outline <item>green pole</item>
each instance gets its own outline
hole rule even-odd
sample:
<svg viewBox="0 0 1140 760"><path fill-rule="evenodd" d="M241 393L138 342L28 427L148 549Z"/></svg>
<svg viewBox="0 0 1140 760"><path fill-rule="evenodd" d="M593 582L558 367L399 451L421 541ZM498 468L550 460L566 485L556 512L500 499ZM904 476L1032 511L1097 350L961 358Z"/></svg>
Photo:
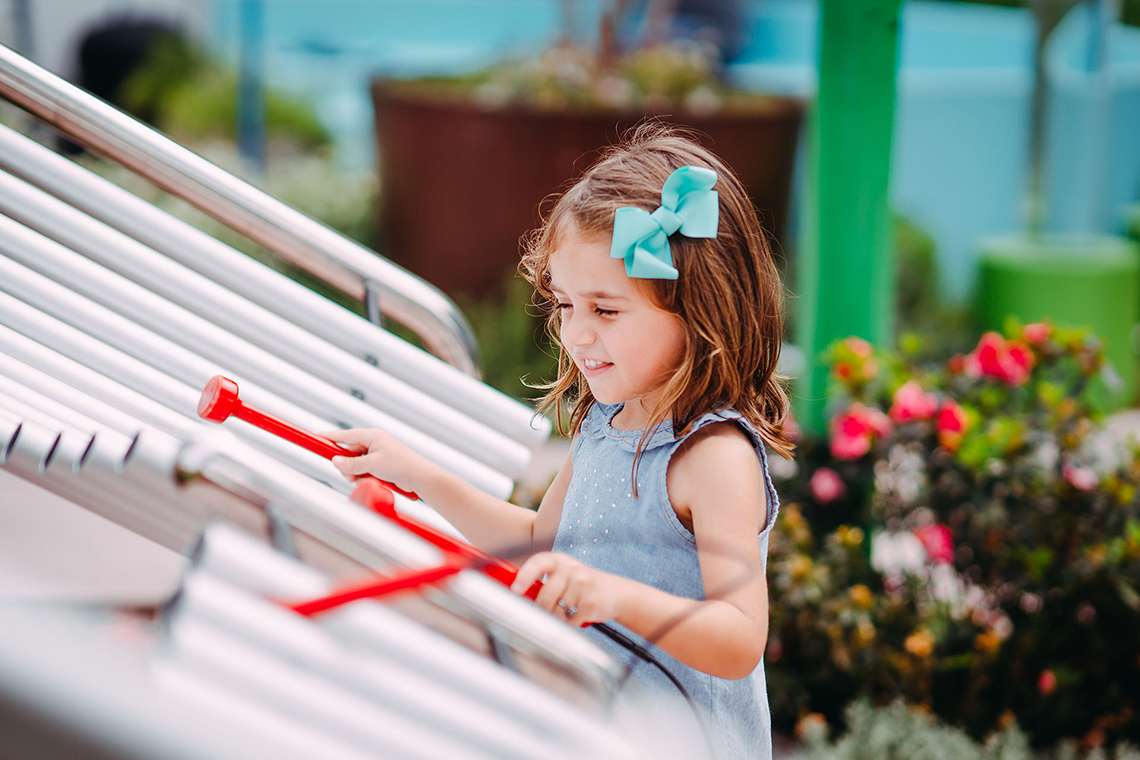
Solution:
<svg viewBox="0 0 1140 760"><path fill-rule="evenodd" d="M797 340L804 352L805 370L796 387L797 417L807 429L819 432L825 430L824 407L828 373L818 357L833 341L854 334L881 346L891 339L893 330L894 270L888 186L897 69L898 25L901 0L821 0L820 13L818 95L808 122L809 157L802 243L798 259Z"/></svg>

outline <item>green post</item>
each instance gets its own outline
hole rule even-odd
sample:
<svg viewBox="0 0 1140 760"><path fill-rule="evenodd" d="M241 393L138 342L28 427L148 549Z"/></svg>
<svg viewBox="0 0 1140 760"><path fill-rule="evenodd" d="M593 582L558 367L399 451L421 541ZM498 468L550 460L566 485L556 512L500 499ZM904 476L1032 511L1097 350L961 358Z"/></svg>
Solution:
<svg viewBox="0 0 1140 760"><path fill-rule="evenodd" d="M821 0L820 15L818 96L809 121L807 201L798 267L797 340L804 352L805 370L796 387L797 417L806 428L819 432L825 428L824 409L828 375L818 356L834 340L854 334L881 345L891 339L893 322L894 272L888 189L897 67L898 27L901 0Z"/></svg>

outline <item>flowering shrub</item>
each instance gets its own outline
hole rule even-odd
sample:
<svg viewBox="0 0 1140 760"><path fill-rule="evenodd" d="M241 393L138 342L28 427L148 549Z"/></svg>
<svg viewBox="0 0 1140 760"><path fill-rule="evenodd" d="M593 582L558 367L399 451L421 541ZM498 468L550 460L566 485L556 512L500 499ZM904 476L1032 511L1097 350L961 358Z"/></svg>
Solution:
<svg viewBox="0 0 1140 760"><path fill-rule="evenodd" d="M848 729L845 735L828 742L826 722L817 714L806 715L797 726L797 735L801 738L804 749L797 757L801 760L913 760L917 758L957 760L1075 760L1079 757L1092 760L1140 760L1140 750L1128 743L1122 743L1111 753L1098 750L1082 752L1078 742L1069 740L1049 749L1035 752L1031 750L1027 738L1016 722L1011 721L981 743L974 742L960 731L946 726L920 707L908 706L898 701L877 708L864 701L856 701L847 708L845 716Z"/></svg>
<svg viewBox="0 0 1140 760"><path fill-rule="evenodd" d="M1140 737L1140 468L1134 442L1105 422L1097 400L1111 384L1098 340L1086 332L1041 323L983 335L974 350L937 367L915 367L897 353L875 350L856 337L832 347L833 411L827 441L802 441L798 475L779 486L786 504L773 537L770 564L771 634L767 658L774 720L788 731L805 715L821 714L828 722L842 722L843 708L858 696L885 702L900 696L981 737L1016 720L1039 746L1071 737L1088 747Z"/></svg>

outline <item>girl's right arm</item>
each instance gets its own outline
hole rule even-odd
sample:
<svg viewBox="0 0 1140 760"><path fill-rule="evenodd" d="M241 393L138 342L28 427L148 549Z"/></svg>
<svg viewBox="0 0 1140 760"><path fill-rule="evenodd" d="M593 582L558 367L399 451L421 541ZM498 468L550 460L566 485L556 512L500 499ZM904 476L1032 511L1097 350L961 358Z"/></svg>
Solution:
<svg viewBox="0 0 1140 760"><path fill-rule="evenodd" d="M488 553L498 553L508 548L510 554L546 549L552 544L563 501L571 476L571 467L569 455L547 491L537 512L498 499L482 491L405 446L388 433L371 429L327 431L321 435L362 453L355 457L334 457L333 464L351 480L367 473L390 482L404 490L413 491L427 504L435 509L475 545Z"/></svg>

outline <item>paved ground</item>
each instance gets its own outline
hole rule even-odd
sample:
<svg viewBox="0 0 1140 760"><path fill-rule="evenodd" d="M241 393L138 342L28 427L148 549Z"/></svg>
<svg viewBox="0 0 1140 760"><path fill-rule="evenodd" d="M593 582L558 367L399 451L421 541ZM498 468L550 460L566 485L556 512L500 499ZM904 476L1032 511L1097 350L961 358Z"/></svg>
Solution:
<svg viewBox="0 0 1140 760"><path fill-rule="evenodd" d="M20 478L0 468L0 598L15 598L123 604L148 604L161 600L176 588L183 561L179 555Z"/></svg>

